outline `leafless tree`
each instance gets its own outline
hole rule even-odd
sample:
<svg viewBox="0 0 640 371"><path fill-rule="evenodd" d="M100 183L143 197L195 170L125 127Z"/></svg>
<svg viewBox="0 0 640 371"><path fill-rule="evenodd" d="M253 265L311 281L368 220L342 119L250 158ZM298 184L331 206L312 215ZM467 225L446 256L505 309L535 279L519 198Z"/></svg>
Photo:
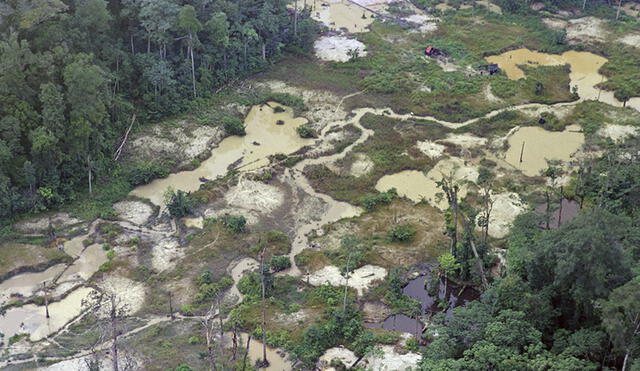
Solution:
<svg viewBox="0 0 640 371"><path fill-rule="evenodd" d="M213 371L217 370L216 362L216 358L214 348L215 344L215 335L218 330L218 326L216 321L216 317L219 312L219 300L214 300L206 313L200 320L204 332L207 349L207 354L209 361L209 370Z"/></svg>
<svg viewBox="0 0 640 371"><path fill-rule="evenodd" d="M83 302L84 306L93 312L98 318L96 325L98 328L98 339L96 344L92 349L92 359L87 360L94 368L99 370L100 364L97 352L98 344L102 344L106 342L111 342L108 353L111 359L111 367L113 371L127 371L136 369L136 363L134 358L127 352L121 352L119 345L119 337L123 331L122 326L122 322L127 316L130 310L130 306L117 293L108 291L94 290L89 295Z"/></svg>

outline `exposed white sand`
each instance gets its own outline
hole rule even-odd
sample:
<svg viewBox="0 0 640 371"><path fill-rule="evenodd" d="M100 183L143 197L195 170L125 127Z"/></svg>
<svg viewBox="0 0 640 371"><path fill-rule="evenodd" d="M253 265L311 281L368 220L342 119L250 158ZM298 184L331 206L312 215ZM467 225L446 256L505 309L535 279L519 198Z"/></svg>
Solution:
<svg viewBox="0 0 640 371"><path fill-rule="evenodd" d="M525 211L525 206L522 202L517 194L512 192L491 195L491 197L493 204L489 220L489 235L495 238L501 238L506 237L513 222L518 215Z"/></svg>
<svg viewBox="0 0 640 371"><path fill-rule="evenodd" d="M375 354L368 356L365 360L368 365L367 369L379 371L406 370L418 369L418 365L421 359L421 355L416 353L411 352L404 354L398 353L393 345L384 345L379 347L381 351L382 355Z"/></svg>
<svg viewBox="0 0 640 371"><path fill-rule="evenodd" d="M350 168L350 174L354 176L359 177L367 174L373 169L374 165L373 161L366 155L362 153L356 153L356 159L353 163Z"/></svg>
<svg viewBox="0 0 640 371"><path fill-rule="evenodd" d="M418 141L416 144L417 149L419 150L427 156L431 158L436 158L441 156L446 148L444 145L440 144L427 140L423 141Z"/></svg>
<svg viewBox="0 0 640 371"><path fill-rule="evenodd" d="M149 219L153 214L153 207L141 201L134 201L127 200L118 202L113 205L113 209L118 213L118 217L124 220L135 224L140 225L146 224Z"/></svg>
<svg viewBox="0 0 640 371"><path fill-rule="evenodd" d="M360 296L368 289L372 282L385 278L387 274L386 268L370 265L366 265L355 270L349 275L348 286L355 289ZM309 277L309 282L311 285L318 286L326 284L334 286L343 286L345 283L345 278L341 273L339 268L335 266L329 265L313 273Z"/></svg>
<svg viewBox="0 0 640 371"><path fill-rule="evenodd" d="M486 145L488 139L468 134L457 134L449 133L445 139L441 140L443 142L447 142L461 147L467 149L473 148Z"/></svg>
<svg viewBox="0 0 640 371"><path fill-rule="evenodd" d="M350 50L358 50L360 56L366 56L365 46L362 42L342 36L328 36L326 37L322 37L315 41L314 46L316 56L322 60L329 61L346 62L351 58L348 54Z"/></svg>
<svg viewBox="0 0 640 371"><path fill-rule="evenodd" d="M637 127L626 125L608 124L598 130L597 135L604 137L609 138L617 142L625 139L631 136L637 135L639 131Z"/></svg>

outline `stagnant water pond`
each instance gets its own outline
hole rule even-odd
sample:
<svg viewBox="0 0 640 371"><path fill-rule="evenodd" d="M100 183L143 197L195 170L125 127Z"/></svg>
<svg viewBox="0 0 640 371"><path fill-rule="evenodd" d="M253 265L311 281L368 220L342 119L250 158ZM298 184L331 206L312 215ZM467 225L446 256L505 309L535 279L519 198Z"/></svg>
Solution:
<svg viewBox="0 0 640 371"><path fill-rule="evenodd" d="M463 306L470 302L479 298L480 294L477 290L466 286L462 288L450 281L441 281L438 287L438 292L436 296L429 294L429 288L433 283L430 275L422 275L410 281L403 289L402 293L420 302L421 304L421 315L429 317L444 310L437 303L446 301L447 307L444 312L446 316L452 316L454 307ZM417 337L418 339L422 339L422 331L425 325L416 318L409 317L403 314L398 314L387 317L383 323L364 323L368 328L382 328L386 330L410 333Z"/></svg>
<svg viewBox="0 0 640 371"><path fill-rule="evenodd" d="M571 220L576 217L580 210L580 206L578 202L564 198L563 198L560 206L557 201L554 201L554 205L551 206L551 211L549 217L549 228L553 229L558 228L563 224ZM536 206L536 212L542 215L546 215L547 207L547 203L541 203ZM541 226L546 227L546 222L543 222Z"/></svg>
<svg viewBox="0 0 640 371"><path fill-rule="evenodd" d="M498 64L508 77L515 80L525 77L525 73L519 66L525 65L532 66L555 66L568 64L571 70L570 74L571 88L576 87L580 100L597 100L611 105L620 107L624 104L616 99L613 92L600 89L595 86L607 80L605 76L599 73L599 69L609 60L605 58L589 52L569 51L559 55L543 53L523 48L509 51L499 55L492 56L485 58L488 62ZM628 106L640 111L640 97L635 97L626 102Z"/></svg>

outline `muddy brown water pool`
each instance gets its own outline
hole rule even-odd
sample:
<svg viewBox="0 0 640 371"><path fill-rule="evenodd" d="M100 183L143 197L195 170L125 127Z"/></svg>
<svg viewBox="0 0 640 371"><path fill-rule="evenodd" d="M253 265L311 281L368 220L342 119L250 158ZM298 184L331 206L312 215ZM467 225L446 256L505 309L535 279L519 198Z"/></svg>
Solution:
<svg viewBox="0 0 640 371"><path fill-rule="evenodd" d="M581 127L577 125L571 125L561 132L554 132L546 130L540 127L529 126L520 128L511 135L508 139L509 148L505 154L505 161L521 171L528 176L539 176L548 166L548 160L559 160L565 163L569 162L574 154L581 148L585 140L585 136L582 132Z"/></svg>
<svg viewBox="0 0 640 371"><path fill-rule="evenodd" d="M575 87L581 100L596 100L619 107L624 104L615 98L613 91L605 91L595 86L607 80L605 76L599 73L600 68L609 60L603 57L589 52L569 51L558 55L543 53L523 48L509 51L499 55L492 56L485 58L488 62L498 64L510 79L516 80L525 77L525 72L519 67L523 65L534 66L555 66L568 64L571 69L570 75L571 87ZM640 97L635 97L626 102L628 106L640 111Z"/></svg>
<svg viewBox="0 0 640 371"><path fill-rule="evenodd" d="M304 139L299 136L296 129L307 122L305 118L293 116L293 110L276 102L269 102L266 104L253 106L245 119L246 135L241 137L237 136L230 136L221 141L219 146L211 151L211 156L194 170L174 173L163 179L157 179L148 184L136 188L132 191L131 195L149 199L153 204L163 207L164 192L170 187L176 190L193 191L198 190L203 179L215 179L226 174L230 166L244 170L253 170L268 164L268 157L279 153L290 154L311 143L314 139ZM284 108L284 112L274 112L276 107ZM285 121L283 125L275 124L280 120Z"/></svg>
<svg viewBox="0 0 640 371"><path fill-rule="evenodd" d="M448 303L448 307L444 313L448 317L452 316L454 308L465 305L471 301L476 300L480 297L480 293L475 289L468 287L462 288L449 280L446 284L446 293L445 290L445 282L441 281L438 288L438 292L436 296L431 295L428 289L432 283L430 275L422 275L410 281L403 289L402 293L420 302L421 304L421 315L429 317L437 313L442 312L442 310L437 303L445 299ZM414 335L422 340L422 330L425 326L420 320L402 314L398 314L387 317L383 323L365 323L365 326L372 328L382 328L386 330L404 332Z"/></svg>

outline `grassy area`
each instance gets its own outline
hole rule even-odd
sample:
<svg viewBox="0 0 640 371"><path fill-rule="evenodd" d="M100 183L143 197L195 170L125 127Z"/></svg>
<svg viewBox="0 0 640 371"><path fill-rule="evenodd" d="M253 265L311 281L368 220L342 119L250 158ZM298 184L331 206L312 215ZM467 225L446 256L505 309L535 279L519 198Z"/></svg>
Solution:
<svg viewBox="0 0 640 371"><path fill-rule="evenodd" d="M349 244L353 252L349 268L354 269L367 264L377 265L390 269L397 267L411 267L425 262L432 261L447 249L446 236L442 233L444 229L444 215L437 209L425 203L415 205L410 201L402 199L395 199L388 204L379 207L358 217L334 223L325 227L325 234L315 239L315 243L323 247L323 251L305 250L297 257L296 262L303 262L302 267L311 271L317 270L328 264L344 267L347 260L346 244ZM410 226L413 232L406 239L402 240L393 237L390 232L398 228ZM338 245L333 241L342 241Z"/></svg>
<svg viewBox="0 0 640 371"><path fill-rule="evenodd" d="M25 272L31 272L42 271L53 265L64 262L70 262L72 258L57 248L51 247L44 247L39 245L35 245L18 243L3 243L0 247L0 281L8 278L13 275Z"/></svg>
<svg viewBox="0 0 640 371"><path fill-rule="evenodd" d="M568 69L560 67L530 69L528 78L512 82L501 75L493 76L482 75L473 69L485 63L484 56L498 53L510 48L521 47L553 52L563 51L566 47L557 32L547 29L540 20L522 17L501 17L479 10L457 12L444 17L438 30L432 34L410 33L405 29L393 23L373 23L371 31L357 36L367 47L368 55L345 63L318 63L310 59L286 59L262 77L284 80L288 83L309 88L329 90L341 95L360 90L363 94L353 97L344 103L347 109L364 106L391 106L398 112L412 112L423 115L430 115L451 121L461 121L480 116L492 110L514 104L533 102L549 103L573 99L568 87ZM423 51L426 45L434 45L450 54L453 62L446 71L433 59L423 57ZM502 94L503 102L486 96L488 86ZM540 83L547 88L536 92L536 83Z"/></svg>
<svg viewBox="0 0 640 371"><path fill-rule="evenodd" d="M423 122L411 121L401 121L382 116L367 114L361 120L361 124L366 128L376 131L367 141L359 145L342 160L342 166L348 169L352 162L356 160L356 153L365 154L374 164L373 168L367 175L358 176L337 174L322 165L305 167L305 172L314 188L339 200L346 201L357 204L365 193L376 193L375 185L382 176L409 169L426 170L435 163L419 151L414 146L417 140L442 138L448 130L440 125Z"/></svg>
<svg viewBox="0 0 640 371"><path fill-rule="evenodd" d="M619 44L599 44L597 48L609 59L603 66L600 71L609 79L600 85L605 89L615 91L616 98L623 101L631 97L635 97L640 96L640 50L636 48Z"/></svg>

